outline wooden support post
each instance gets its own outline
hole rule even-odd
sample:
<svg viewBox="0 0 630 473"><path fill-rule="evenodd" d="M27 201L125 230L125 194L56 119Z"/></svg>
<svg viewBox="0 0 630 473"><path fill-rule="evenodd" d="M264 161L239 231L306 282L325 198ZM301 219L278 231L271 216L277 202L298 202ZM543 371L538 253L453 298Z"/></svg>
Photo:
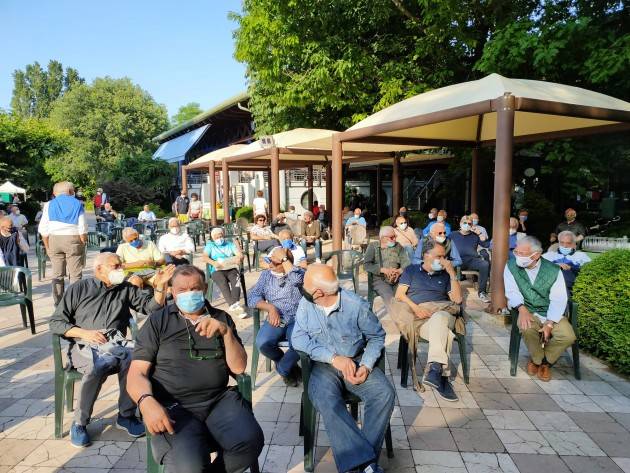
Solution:
<svg viewBox="0 0 630 473"><path fill-rule="evenodd" d="M332 221L330 220L332 213L332 190L333 192L332 183L332 167L330 161L326 165L326 211L328 214L328 219L329 225L332 225Z"/></svg>
<svg viewBox="0 0 630 473"><path fill-rule="evenodd" d="M470 187L471 191L470 198L470 209L471 213L478 213L478 172L479 150L477 147L472 150L471 171L470 179L471 183Z"/></svg>
<svg viewBox="0 0 630 473"><path fill-rule="evenodd" d="M396 216L401 206L401 192L400 159L397 155L393 158L392 173L392 215Z"/></svg>
<svg viewBox="0 0 630 473"><path fill-rule="evenodd" d="M217 224L217 218L216 199L217 195L216 190L216 181L215 162L210 160L209 167L209 186L210 202L211 210L210 214L211 218L211 224L216 227Z"/></svg>
<svg viewBox="0 0 630 473"><path fill-rule="evenodd" d="M507 92L499 102L499 107L497 111L497 120L494 187L493 218L493 247L490 285L491 283L491 304L492 312L495 313L506 306L505 294L503 278L503 271L508 258L509 244L509 223L511 200L514 118L514 112L515 98Z"/></svg>
<svg viewBox="0 0 630 473"><path fill-rule="evenodd" d="M381 194L382 182L381 175L382 171L380 163L376 169L376 211L377 221L380 226L382 220L381 209Z"/></svg>
<svg viewBox="0 0 630 473"><path fill-rule="evenodd" d="M270 187L272 191L271 201L272 217L273 219L280 211L280 202L279 171L279 152L278 148L274 147L271 150L271 158L270 181Z"/></svg>
<svg viewBox="0 0 630 473"><path fill-rule="evenodd" d="M231 221L229 203L229 191L230 187L229 176L228 163L224 160L222 163L223 192L223 205L224 219L224 223L230 223Z"/></svg>
<svg viewBox="0 0 630 473"><path fill-rule="evenodd" d="M332 223L333 241L333 250L341 250L343 237L342 230L342 217L343 196L344 192L343 185L343 164L342 160L343 152L342 142L337 139L333 134L332 149L332 163L331 167L332 181L332 206L330 207L330 219Z"/></svg>
<svg viewBox="0 0 630 473"><path fill-rule="evenodd" d="M187 184L187 166L182 164L181 169L181 174L182 172L181 181L181 190L185 190L187 192L188 189Z"/></svg>
<svg viewBox="0 0 630 473"><path fill-rule="evenodd" d="M312 211L314 203L313 188L313 167L314 166L311 165L307 166L307 176L308 208L309 211Z"/></svg>

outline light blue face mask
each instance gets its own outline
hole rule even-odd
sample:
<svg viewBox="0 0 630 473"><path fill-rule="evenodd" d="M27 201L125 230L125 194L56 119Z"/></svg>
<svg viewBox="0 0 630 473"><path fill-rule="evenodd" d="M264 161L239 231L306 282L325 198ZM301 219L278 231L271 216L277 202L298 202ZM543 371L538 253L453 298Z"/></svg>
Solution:
<svg viewBox="0 0 630 473"><path fill-rule="evenodd" d="M463 223L461 226L461 230L465 231L466 232L470 231L470 225L467 223Z"/></svg>
<svg viewBox="0 0 630 473"><path fill-rule="evenodd" d="M175 301L177 306L182 312L187 313L193 313L199 311L203 307L205 303L205 299L203 291L187 291L189 292L184 292L177 295Z"/></svg>
<svg viewBox="0 0 630 473"><path fill-rule="evenodd" d="M563 255L569 255L573 253L575 249L571 248L570 248L559 246L558 251Z"/></svg>
<svg viewBox="0 0 630 473"><path fill-rule="evenodd" d="M282 240L281 245L283 248L288 249L292 249L293 247L293 240L291 239L284 239L286 240Z"/></svg>
<svg viewBox="0 0 630 473"><path fill-rule="evenodd" d="M218 238L215 240L215 244L219 246L222 246L225 242L224 238Z"/></svg>
<svg viewBox="0 0 630 473"><path fill-rule="evenodd" d="M479 221L478 219L473 219L472 221L473 225L478 225Z"/></svg>
<svg viewBox="0 0 630 473"><path fill-rule="evenodd" d="M393 248L396 244L396 242L388 242L387 245L388 248Z"/></svg>
<svg viewBox="0 0 630 473"><path fill-rule="evenodd" d="M438 271L442 271L444 269L442 264L437 260L433 260L431 264L431 269L436 272Z"/></svg>

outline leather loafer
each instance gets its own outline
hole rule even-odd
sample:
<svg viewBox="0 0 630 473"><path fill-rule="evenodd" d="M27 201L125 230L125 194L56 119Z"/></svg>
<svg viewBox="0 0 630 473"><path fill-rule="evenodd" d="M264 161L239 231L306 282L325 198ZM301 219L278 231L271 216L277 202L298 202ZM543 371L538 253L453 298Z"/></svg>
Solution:
<svg viewBox="0 0 630 473"><path fill-rule="evenodd" d="M538 374L540 367L541 366L536 364L531 360L529 360L527 366L527 371L528 375L533 376L537 374Z"/></svg>
<svg viewBox="0 0 630 473"><path fill-rule="evenodd" d="M538 377L541 381L548 382L551 378L551 369L550 365L544 363L539 366L538 373L537 372Z"/></svg>

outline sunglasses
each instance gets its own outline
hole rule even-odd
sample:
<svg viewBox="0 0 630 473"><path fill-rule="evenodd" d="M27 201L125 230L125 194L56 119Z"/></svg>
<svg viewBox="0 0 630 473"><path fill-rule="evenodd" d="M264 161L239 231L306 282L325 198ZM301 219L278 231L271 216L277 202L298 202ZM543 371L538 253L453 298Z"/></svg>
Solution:
<svg viewBox="0 0 630 473"><path fill-rule="evenodd" d="M214 350L211 354L205 355L199 355L199 350L194 347L194 341L192 337L187 323L186 326L188 337L188 342L189 348L188 353L189 359L196 361L204 361L223 358L224 355L222 349Z"/></svg>
<svg viewBox="0 0 630 473"><path fill-rule="evenodd" d="M439 232L436 234L441 235L445 235L448 233L444 232Z"/></svg>

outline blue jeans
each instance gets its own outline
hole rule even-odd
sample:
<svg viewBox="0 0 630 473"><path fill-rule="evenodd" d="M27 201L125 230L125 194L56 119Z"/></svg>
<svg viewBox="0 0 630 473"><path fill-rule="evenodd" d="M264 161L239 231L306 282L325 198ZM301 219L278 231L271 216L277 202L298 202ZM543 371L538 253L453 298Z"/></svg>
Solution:
<svg viewBox="0 0 630 473"><path fill-rule="evenodd" d="M395 396L394 389L383 372L376 366L363 384L356 385L346 382L335 368L326 363L314 362L308 387L309 398L322 417L329 437L338 471L345 472L364 464L377 461L394 406ZM347 409L343 396L345 389L357 396L364 402L363 428L359 429L355 421Z"/></svg>
<svg viewBox="0 0 630 473"><path fill-rule="evenodd" d="M300 241L300 245L304 251L305 255L307 254L307 246L311 246L310 245L314 246L315 254L316 258L322 259L321 258L322 254L321 249L321 240L317 239L313 242L311 243L307 243L305 239L301 239Z"/></svg>
<svg viewBox="0 0 630 473"><path fill-rule="evenodd" d="M410 246L405 246L404 249L409 257L410 262L413 258L413 257L415 250L413 247L414 246L408 245Z"/></svg>
<svg viewBox="0 0 630 473"><path fill-rule="evenodd" d="M290 340L294 325L294 321L283 327L274 327L266 321L259 330L256 339L256 344L262 354L268 358L275 362L277 372L284 377L289 376L291 370L297 363L299 359L299 355L293 350ZM278 346L278 342L288 340L289 342L289 349L285 352Z"/></svg>

